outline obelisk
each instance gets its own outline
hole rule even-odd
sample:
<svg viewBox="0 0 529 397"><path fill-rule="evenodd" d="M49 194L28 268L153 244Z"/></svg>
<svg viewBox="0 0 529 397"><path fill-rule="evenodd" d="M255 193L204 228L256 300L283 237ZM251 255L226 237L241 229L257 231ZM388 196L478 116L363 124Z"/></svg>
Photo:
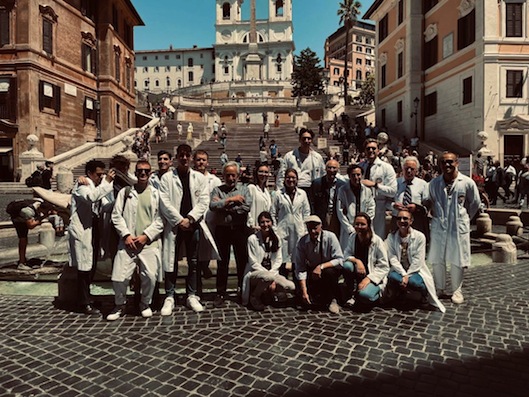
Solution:
<svg viewBox="0 0 529 397"><path fill-rule="evenodd" d="M251 0L250 28L249 37L249 52L246 58L246 80L261 80L261 59L258 53L257 35L256 28L256 0Z"/></svg>

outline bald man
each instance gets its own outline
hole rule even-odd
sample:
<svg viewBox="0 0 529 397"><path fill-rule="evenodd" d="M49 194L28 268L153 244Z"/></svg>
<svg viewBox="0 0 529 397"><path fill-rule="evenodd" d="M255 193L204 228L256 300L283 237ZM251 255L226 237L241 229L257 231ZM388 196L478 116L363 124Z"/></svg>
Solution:
<svg viewBox="0 0 529 397"><path fill-rule="evenodd" d="M326 164L326 174L323 176L314 180L311 185L309 192L309 198L311 206L311 212L319 217L322 221L322 229L334 232L338 238L340 235L340 224L336 212L336 201L338 189L346 183L339 173L340 164L335 160L329 160Z"/></svg>

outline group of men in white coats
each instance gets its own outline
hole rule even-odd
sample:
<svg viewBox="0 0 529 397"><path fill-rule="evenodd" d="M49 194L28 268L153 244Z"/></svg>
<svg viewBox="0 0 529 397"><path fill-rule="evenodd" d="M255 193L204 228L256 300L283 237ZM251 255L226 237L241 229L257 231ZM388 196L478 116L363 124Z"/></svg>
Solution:
<svg viewBox="0 0 529 397"><path fill-rule="evenodd" d="M337 190L333 203L328 195L329 204L327 208L334 208L340 222L340 230L338 235L342 249L348 245L349 240L354 233L355 216L360 213L365 213L370 217L375 234L384 239L386 235L386 211L392 210L391 234L388 241L394 242L401 239L391 237L403 230L403 226L413 231L408 232L412 241L417 241L419 234L424 237L424 244L405 243L410 256L405 255L405 261L414 258L414 265L403 270L403 266L397 266L392 270L403 276L413 273L422 274L427 280L426 285L429 293L435 292L430 301L439 303L437 297L447 298L445 291L447 264L451 269L452 294L450 299L457 304L464 302L462 290L463 270L470 265L470 221L478 211L480 202L477 186L471 179L458 171L458 157L453 153L446 152L441 156L440 165L443 174L428 183L416 177L420 164L416 157L407 157L403 163L403 176L397 179L393 166L379 159L378 142L372 138L365 141L365 159L362 163L349 166L347 171L349 180ZM431 244L427 261L433 266L434 278L428 277L426 263L426 242L429 235L436 244ZM427 214L430 209L432 214L431 233ZM405 285L400 280L399 285L404 289L409 282L404 276ZM321 178L313 182L313 186L322 186ZM421 272L417 270L417 261L421 262ZM397 264L395 256L390 264ZM413 282L417 278L413 276L411 286L416 286ZM401 253L397 256L400 262ZM424 254L418 253L424 249Z"/></svg>

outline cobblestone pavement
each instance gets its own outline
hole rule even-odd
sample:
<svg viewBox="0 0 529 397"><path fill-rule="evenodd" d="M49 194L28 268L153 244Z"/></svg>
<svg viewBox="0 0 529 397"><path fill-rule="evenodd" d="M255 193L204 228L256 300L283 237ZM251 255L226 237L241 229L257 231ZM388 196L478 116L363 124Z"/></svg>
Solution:
<svg viewBox="0 0 529 397"><path fill-rule="evenodd" d="M3 336L0 351L0 396L272 396L492 396L527 396L529 384L529 311L528 300L529 261L515 265L484 265L467 271L465 289L466 302L458 307L447 301L447 313L414 309L402 310L377 308L367 313L344 311L338 315L322 312L299 312L292 308L274 308L258 314L231 302L224 309L214 309L210 301L206 311L197 315L179 305L172 317L163 318L156 313L151 319L128 315L114 322L57 310L53 305L53 298L0 296L0 332ZM103 311L111 310L112 298L104 296Z"/></svg>

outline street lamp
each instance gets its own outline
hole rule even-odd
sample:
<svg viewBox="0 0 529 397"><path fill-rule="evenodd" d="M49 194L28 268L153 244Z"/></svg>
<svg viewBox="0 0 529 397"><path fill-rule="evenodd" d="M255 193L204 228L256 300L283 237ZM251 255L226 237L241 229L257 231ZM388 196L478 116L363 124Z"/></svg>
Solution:
<svg viewBox="0 0 529 397"><path fill-rule="evenodd" d="M418 97L416 97L413 102L414 102L414 112L411 113L410 117L415 117L415 130L414 135L417 139L418 135L418 116L417 118L418 112L418 108L420 100Z"/></svg>

